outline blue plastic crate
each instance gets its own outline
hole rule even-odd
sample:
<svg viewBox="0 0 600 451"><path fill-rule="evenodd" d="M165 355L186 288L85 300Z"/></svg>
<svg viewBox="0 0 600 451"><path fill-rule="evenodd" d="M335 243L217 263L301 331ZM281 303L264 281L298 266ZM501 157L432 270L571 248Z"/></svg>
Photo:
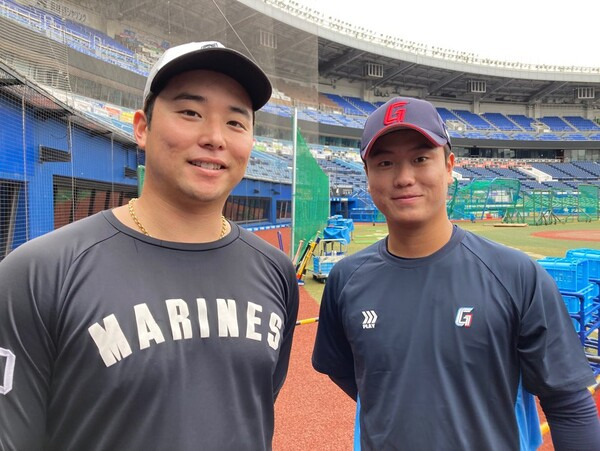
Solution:
<svg viewBox="0 0 600 451"><path fill-rule="evenodd" d="M317 274L319 274L328 275L335 263L334 261L330 262L326 261L324 261L323 257L318 258L320 257L315 256L313 259L313 272Z"/></svg>
<svg viewBox="0 0 600 451"><path fill-rule="evenodd" d="M591 283L583 289L576 292L583 297L583 311L584 313L592 307L595 299L596 284ZM562 296L568 311L571 314L580 314L581 305L580 298L577 296L566 294L562 291L561 292Z"/></svg>
<svg viewBox="0 0 600 451"><path fill-rule="evenodd" d="M573 258L546 257L537 261L554 279L559 289L562 289L576 292L585 288L589 285L589 278L588 261L583 259Z"/></svg>
<svg viewBox="0 0 600 451"><path fill-rule="evenodd" d="M587 248L580 248L578 249L571 249L566 252L566 257L571 258L578 258L588 260L588 266L589 278L600 279L600 250Z"/></svg>
<svg viewBox="0 0 600 451"><path fill-rule="evenodd" d="M576 332L580 332L580 325L578 320L572 318L572 322L574 326Z"/></svg>

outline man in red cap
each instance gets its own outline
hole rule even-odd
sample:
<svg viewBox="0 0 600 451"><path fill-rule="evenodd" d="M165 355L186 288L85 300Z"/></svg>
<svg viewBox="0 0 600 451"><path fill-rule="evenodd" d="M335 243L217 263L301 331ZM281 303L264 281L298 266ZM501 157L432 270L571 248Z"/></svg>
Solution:
<svg viewBox="0 0 600 451"><path fill-rule="evenodd" d="M388 237L334 265L323 294L313 360L313 368L327 375L353 399L360 397L360 444L362 450L516 450L520 449L517 396L521 386L539 397L550 425L556 450L600 450L600 427L595 406L586 387L596 383L554 280L542 267L525 254L474 235L450 223L445 205L455 159L445 124L431 103L418 99L397 97L378 108L367 120L362 134L361 153L373 202L386 218L389 232Z"/></svg>

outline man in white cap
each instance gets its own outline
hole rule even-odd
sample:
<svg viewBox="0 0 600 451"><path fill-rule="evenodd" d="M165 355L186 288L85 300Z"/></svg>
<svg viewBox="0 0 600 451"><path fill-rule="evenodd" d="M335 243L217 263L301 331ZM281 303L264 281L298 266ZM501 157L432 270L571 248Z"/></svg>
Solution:
<svg viewBox="0 0 600 451"><path fill-rule="evenodd" d="M555 282L543 268L524 253L496 244L451 224L446 213L446 199L455 161L446 127L433 105L420 99L397 97L378 108L366 121L360 146L372 199L386 218L389 231L388 237L334 265L323 294L313 360L315 369L327 375L353 399L360 398L360 450L433 450L520 450L519 426L527 426L527 422L518 420L526 403L517 401L521 386L539 397L550 426L556 450L600 450L600 427L595 406L586 387L596 383Z"/></svg>
<svg viewBox="0 0 600 451"><path fill-rule="evenodd" d="M140 198L114 210L101 212L22 245L0 263L0 450L270 450L274 423L274 402L286 376L298 304L298 290L292 263L281 251L225 219L221 214L229 193L242 180L253 144L254 113L270 99L271 85L262 70L245 56L216 42L186 44L167 50L150 72L144 93L144 110L134 114L134 133L138 144L146 153L145 183Z"/></svg>

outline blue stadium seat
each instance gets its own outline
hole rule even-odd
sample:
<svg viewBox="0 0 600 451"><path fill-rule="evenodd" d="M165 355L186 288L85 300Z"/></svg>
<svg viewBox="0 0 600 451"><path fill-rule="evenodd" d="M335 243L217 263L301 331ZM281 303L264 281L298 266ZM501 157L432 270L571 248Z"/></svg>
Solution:
<svg viewBox="0 0 600 451"><path fill-rule="evenodd" d="M600 164L590 161L575 161L571 163L577 167L596 177L596 178L600 178Z"/></svg>
<svg viewBox="0 0 600 451"><path fill-rule="evenodd" d="M575 130L558 116L546 116L539 119L539 121L543 123L549 127L553 131L560 131L558 132L567 131L571 132Z"/></svg>
<svg viewBox="0 0 600 451"><path fill-rule="evenodd" d="M490 123L500 130L507 131L522 131L523 129L501 113L485 113L481 115Z"/></svg>
<svg viewBox="0 0 600 451"><path fill-rule="evenodd" d="M359 116L364 115L364 113L358 109L353 105L346 100L342 96L335 94L331 94L327 93L326 96L337 104L341 108L343 109L344 113Z"/></svg>
<svg viewBox="0 0 600 451"><path fill-rule="evenodd" d="M508 115L508 117L522 128L527 131L535 131L534 126L533 128L532 123L536 121L533 118L527 117L523 115L518 115L514 114L512 115Z"/></svg>
<svg viewBox="0 0 600 451"><path fill-rule="evenodd" d="M488 134L488 138L490 139L505 140L509 140L511 139L507 134L499 132L495 132L497 133L492 133Z"/></svg>
<svg viewBox="0 0 600 451"><path fill-rule="evenodd" d="M539 133L541 134L537 135L537 139L547 141L560 141L561 139L559 136L553 133Z"/></svg>
<svg viewBox="0 0 600 451"><path fill-rule="evenodd" d="M377 107L372 104L357 97L343 96L347 101L358 109L363 112L364 115L368 115L375 111Z"/></svg>
<svg viewBox="0 0 600 451"><path fill-rule="evenodd" d="M533 178L522 172L512 168L490 168L489 170L494 173L503 178L510 178L514 179L525 180L529 179L534 180Z"/></svg>
<svg viewBox="0 0 600 451"><path fill-rule="evenodd" d="M475 139L488 139L488 136L476 131L467 131L463 133L466 138Z"/></svg>
<svg viewBox="0 0 600 451"><path fill-rule="evenodd" d="M536 140L535 135L527 133L516 133L512 135L512 139L517 140L528 141L532 141Z"/></svg>
<svg viewBox="0 0 600 451"><path fill-rule="evenodd" d="M466 123L466 122L457 116L452 112L446 108L442 107L438 107L436 108L441 117L444 122L453 121L459 122L460 123L464 125L465 129L474 128L470 126Z"/></svg>
<svg viewBox="0 0 600 451"><path fill-rule="evenodd" d="M573 179L574 177L562 171L554 165L547 163L536 162L531 164L531 166L549 175L554 179L561 180L569 179Z"/></svg>
<svg viewBox="0 0 600 451"><path fill-rule="evenodd" d="M588 138L580 133L571 133L563 136L563 140L574 141L586 141L589 139Z"/></svg>
<svg viewBox="0 0 600 451"><path fill-rule="evenodd" d="M482 117L476 114L470 112L466 110L453 110L454 114L469 124L474 128L478 130L496 130L496 128Z"/></svg>
<svg viewBox="0 0 600 451"><path fill-rule="evenodd" d="M600 131L600 126L594 122L588 119L578 116L565 116L562 118L575 128L580 131Z"/></svg>

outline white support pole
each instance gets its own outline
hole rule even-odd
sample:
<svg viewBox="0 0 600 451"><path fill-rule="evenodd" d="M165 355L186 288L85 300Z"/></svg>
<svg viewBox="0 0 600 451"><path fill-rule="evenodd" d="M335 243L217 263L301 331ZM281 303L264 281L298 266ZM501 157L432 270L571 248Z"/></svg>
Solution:
<svg viewBox="0 0 600 451"><path fill-rule="evenodd" d="M293 152L292 159L292 191L291 195L292 201L292 209L291 213L292 217L291 228L291 235L290 258L294 257L295 247L295 230L296 208L296 176L297 166L296 162L297 154L297 109L295 106L293 110L292 121L292 148Z"/></svg>

